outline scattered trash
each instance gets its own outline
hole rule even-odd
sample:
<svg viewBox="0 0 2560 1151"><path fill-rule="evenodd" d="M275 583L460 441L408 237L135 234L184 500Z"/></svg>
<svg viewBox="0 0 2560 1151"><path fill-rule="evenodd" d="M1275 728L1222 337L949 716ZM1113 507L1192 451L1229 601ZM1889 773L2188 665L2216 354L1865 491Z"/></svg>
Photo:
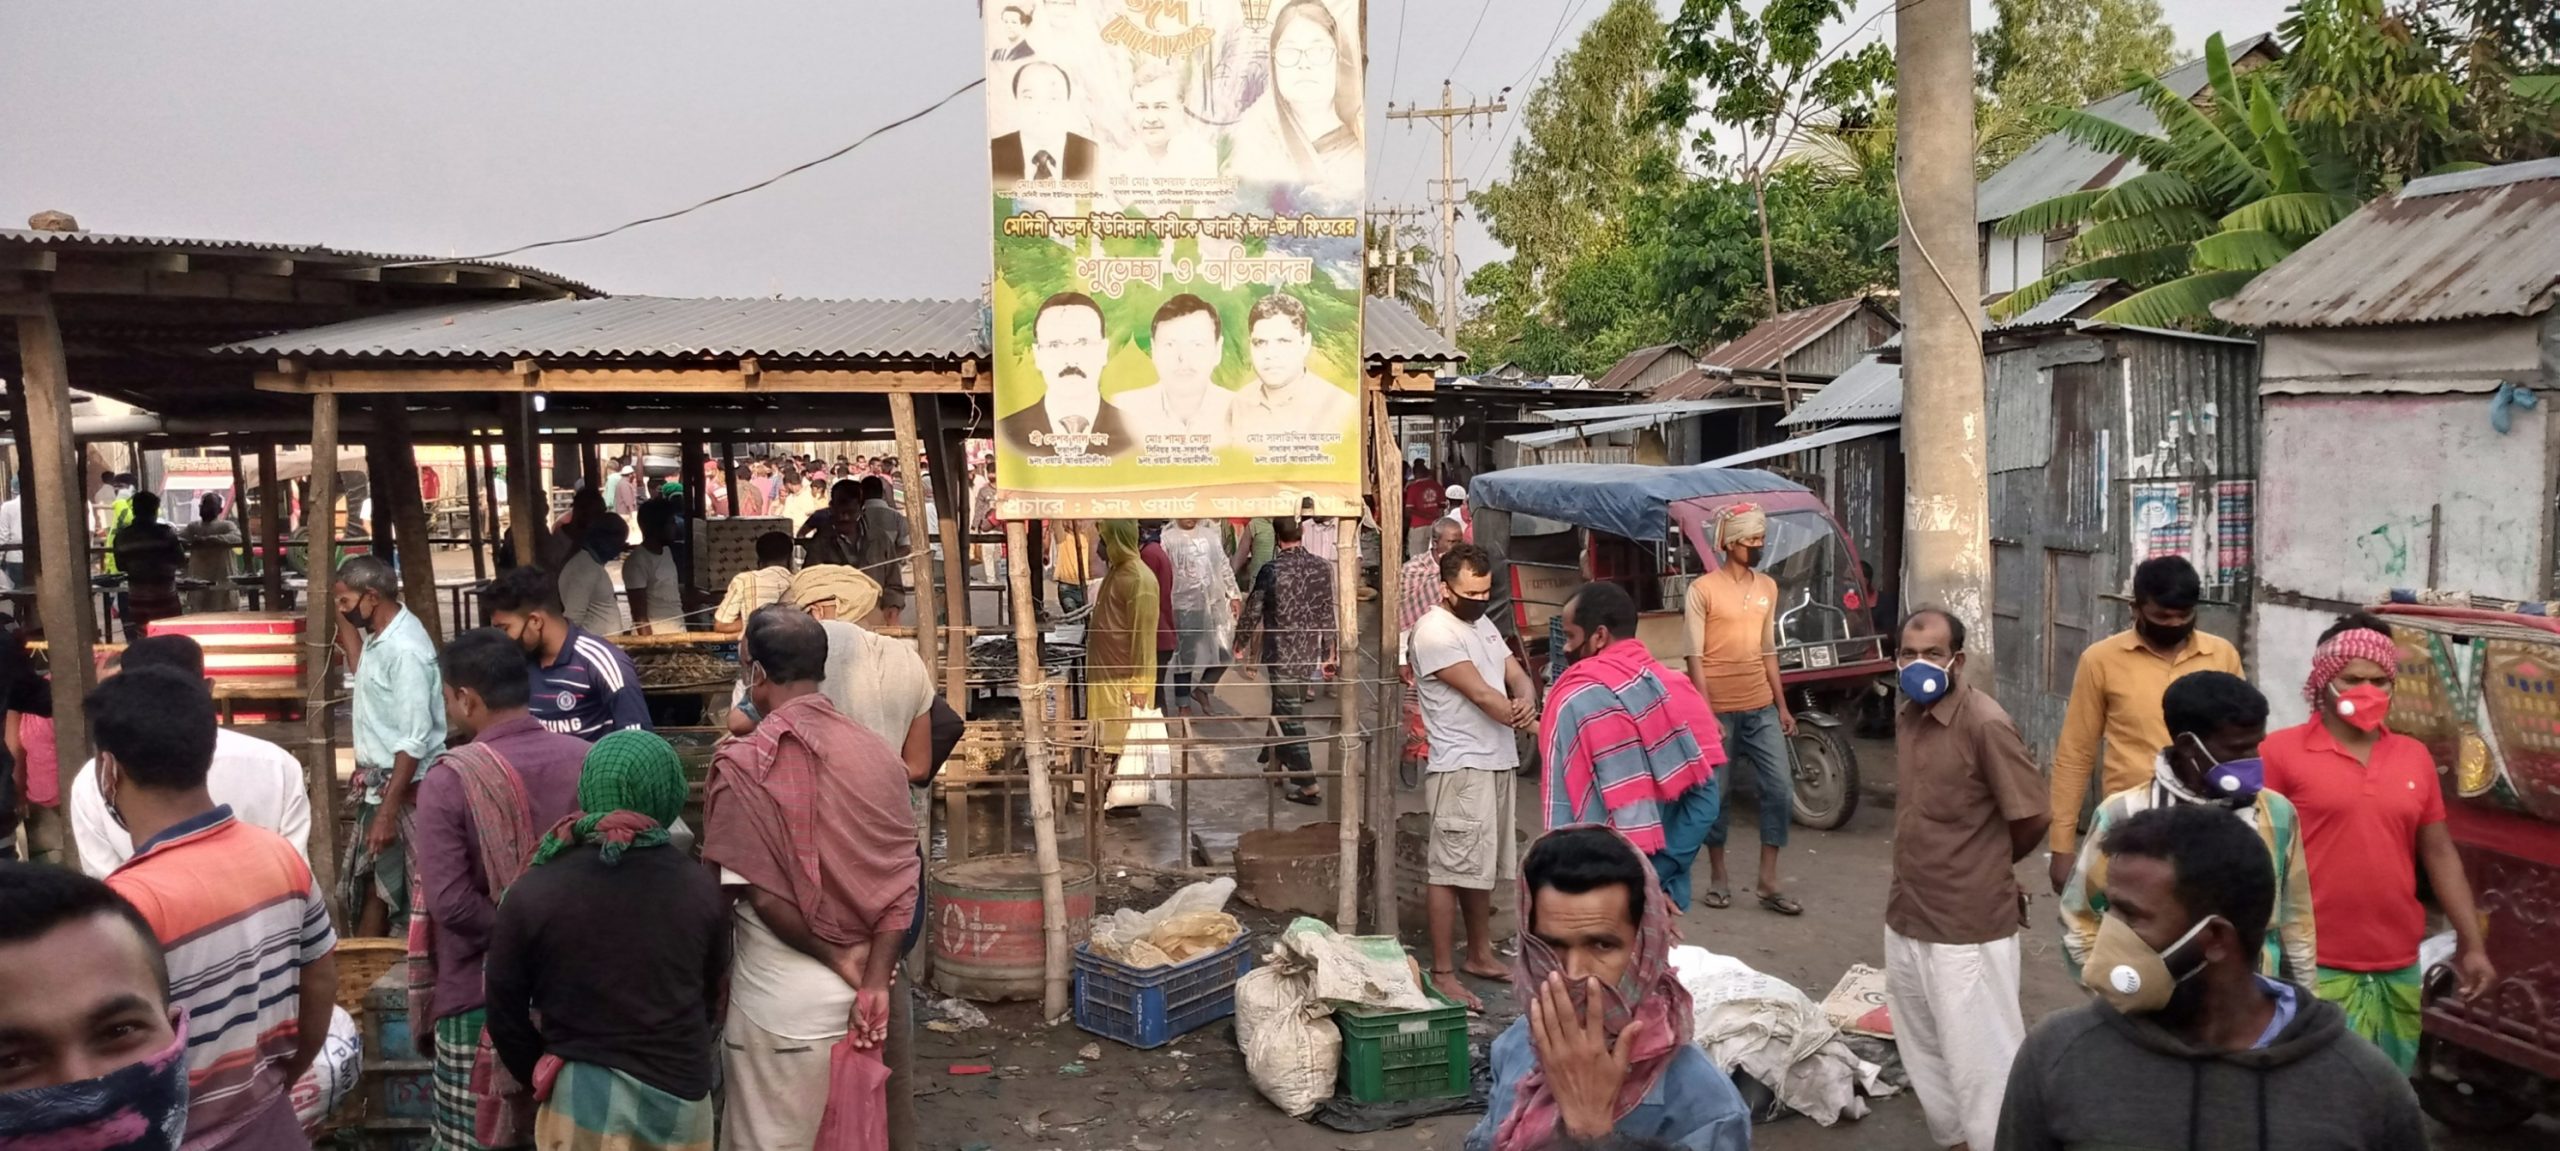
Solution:
<svg viewBox="0 0 2560 1151"><path fill-rule="evenodd" d="M1150 1099L1137 1108L1136 1115L1141 1120L1152 1120L1171 1108L1171 1100L1159 1097Z"/></svg>
<svg viewBox="0 0 2560 1151"><path fill-rule="evenodd" d="M927 1023L927 1029L942 1033L954 1033L988 1026L989 1021L986 1015L972 1003L959 998L947 998L932 1004L939 1017Z"/></svg>
<svg viewBox="0 0 2560 1151"><path fill-rule="evenodd" d="M995 1069L992 1065L982 1064L951 1064L948 1069L948 1073L955 1076L974 1076L991 1074Z"/></svg>
<svg viewBox="0 0 2560 1151"><path fill-rule="evenodd" d="M1187 885L1150 910L1120 909L1093 922L1089 946L1092 953L1136 968L1174 966L1225 947L1243 932L1241 924L1223 909L1235 888L1234 879L1224 878Z"/></svg>
<svg viewBox="0 0 2560 1151"><path fill-rule="evenodd" d="M1092 1061L1101 1059L1101 1046L1097 1043L1088 1043L1078 1050L1078 1057L1083 1060Z"/></svg>
<svg viewBox="0 0 2560 1151"><path fill-rule="evenodd" d="M1847 1034L1892 1039L1893 1031L1889 1008L1885 972L1864 964L1853 964L1842 976L1822 1002L1821 1007L1826 1017Z"/></svg>
<svg viewBox="0 0 2560 1151"><path fill-rule="evenodd" d="M1132 1142L1133 1151L1165 1151L1164 1144L1143 1140L1137 1140Z"/></svg>
<svg viewBox="0 0 2560 1151"><path fill-rule="evenodd" d="M1036 1112L1023 1117L1019 1122L1019 1126L1027 1136L1035 1138L1042 1134L1045 1129L1040 1113Z"/></svg>
<svg viewBox="0 0 2560 1151"><path fill-rule="evenodd" d="M1740 960L1690 945L1672 948L1671 965L1692 998L1695 1041L1721 1070L1747 1074L1773 1091L1776 1102L1827 1127L1843 1119L1863 1118L1868 1109L1864 1098L1893 1093L1879 1078L1879 1067L1860 1058L1841 1040L1839 1029L1818 1005L1792 984L1753 969Z"/></svg>
<svg viewBox="0 0 2560 1151"><path fill-rule="evenodd" d="M1061 1066L1058 1070L1058 1075L1070 1077L1080 1077L1088 1074L1089 1070L1083 1062L1071 1062Z"/></svg>

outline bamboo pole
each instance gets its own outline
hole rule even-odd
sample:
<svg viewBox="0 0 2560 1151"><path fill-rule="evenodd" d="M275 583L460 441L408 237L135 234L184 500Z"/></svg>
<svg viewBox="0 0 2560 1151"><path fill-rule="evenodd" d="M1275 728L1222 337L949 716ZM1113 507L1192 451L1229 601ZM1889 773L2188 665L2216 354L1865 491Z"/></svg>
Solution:
<svg viewBox="0 0 2560 1151"><path fill-rule="evenodd" d="M442 627L441 609L436 592L433 554L414 442L407 433L405 404L395 401L377 405L377 427L389 430L377 437L377 449L383 457L379 473L387 490L376 491L377 508L387 500L394 525L393 539L402 577L404 606L423 623L430 637L449 638L450 633Z"/></svg>
<svg viewBox="0 0 2560 1151"><path fill-rule="evenodd" d="M465 518L467 541L471 556L475 581L488 579L487 558L484 549L486 542L481 519L482 476L478 463L476 435L466 433L462 441L462 469L465 485ZM471 625L472 620L456 620L454 624L455 634Z"/></svg>
<svg viewBox="0 0 2560 1151"><path fill-rule="evenodd" d="M1358 608L1360 519L1356 516L1340 519L1336 547L1337 679L1342 720L1337 733L1336 765L1342 780L1333 790L1340 800L1340 862L1336 930L1345 935L1358 934L1359 838L1362 816L1362 743L1358 728L1360 686Z"/></svg>
<svg viewBox="0 0 2560 1151"><path fill-rule="evenodd" d="M922 456L913 395L901 392L888 396L905 505L904 511L911 547L907 558L910 604L920 653L928 669L938 665L943 638L936 613L931 561L932 527L927 515L928 489L923 480Z"/></svg>
<svg viewBox="0 0 2560 1151"><path fill-rule="evenodd" d="M1377 512L1381 527L1381 575L1375 668L1379 684L1376 735L1371 744L1365 802L1374 864L1372 880L1373 934L1396 937L1399 929L1394 870L1395 774L1403 749L1403 685L1400 664L1403 589L1401 583L1405 541L1401 454L1383 389L1373 384L1367 393L1369 439L1375 445Z"/></svg>
<svg viewBox="0 0 2560 1151"><path fill-rule="evenodd" d="M306 781L313 809L309 856L314 879L344 930L359 909L340 905L337 844L340 814L328 688L332 656L331 627L336 617L329 586L334 567L335 505L337 499L339 402L336 393L319 390L312 398L311 462L306 537L310 553L304 643L304 700L307 737Z"/></svg>
<svg viewBox="0 0 2560 1151"><path fill-rule="evenodd" d="M1055 822L1055 797L1050 787L1049 748L1045 735L1046 674L1039 656L1039 641L1029 565L1015 561L1009 571L1019 663L1025 751L1036 860L1041 886L1045 963L1043 1018L1058 1019L1067 1013L1069 956L1066 912ZM1017 558L1029 554L1026 521L1012 520L1005 525L1010 553Z"/></svg>
<svg viewBox="0 0 2560 1151"><path fill-rule="evenodd" d="M261 576L264 611L283 612L285 534L283 505L285 488L278 477L276 449L273 439L261 440L257 451L260 491L260 520L259 537L262 543Z"/></svg>
<svg viewBox="0 0 2560 1151"><path fill-rule="evenodd" d="M943 481L938 501L937 529L943 551L944 611L948 624L943 655L946 703L965 715L966 680L971 594L969 579L970 563L960 518L968 513L969 480L965 442L944 425L937 405L925 408L924 416L935 454L935 472Z"/></svg>
<svg viewBox="0 0 2560 1151"><path fill-rule="evenodd" d="M94 680L93 648L96 638L86 546L90 520L73 441L66 357L50 296L37 296L33 307L17 317L17 336L27 420L20 430L19 448L31 458L34 493L24 505L33 507L36 551L42 558L36 609L52 649L48 652L59 763L76 765L90 758L84 699ZM65 844L76 866L76 844Z"/></svg>

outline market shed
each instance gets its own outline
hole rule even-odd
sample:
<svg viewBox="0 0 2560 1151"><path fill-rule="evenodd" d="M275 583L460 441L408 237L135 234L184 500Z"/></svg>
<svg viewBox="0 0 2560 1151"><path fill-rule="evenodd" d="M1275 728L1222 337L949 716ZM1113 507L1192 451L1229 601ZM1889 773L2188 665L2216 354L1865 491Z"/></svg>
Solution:
<svg viewBox="0 0 2560 1151"><path fill-rule="evenodd" d="M2259 329L2266 349L2259 385L2265 456L2254 668L2267 686L2301 682L2318 633L2339 611L2382 601L2400 588L2501 601L2560 599L2554 502L2560 495L2560 301L2560 158L2422 178L2360 209L2215 308L2222 320ZM2291 692L2270 691L2279 723L2302 719L2305 705Z"/></svg>

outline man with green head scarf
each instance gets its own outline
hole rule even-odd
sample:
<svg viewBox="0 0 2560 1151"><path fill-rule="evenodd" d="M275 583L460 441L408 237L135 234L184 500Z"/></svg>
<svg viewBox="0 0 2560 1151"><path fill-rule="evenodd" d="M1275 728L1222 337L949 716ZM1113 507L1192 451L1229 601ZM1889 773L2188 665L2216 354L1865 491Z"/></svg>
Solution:
<svg viewBox="0 0 2560 1151"><path fill-rule="evenodd" d="M669 833L688 796L688 782L674 748L653 733L625 729L605 736L589 752L578 788L579 810L550 828L527 871L502 902L487 965L488 1031L503 1064L524 1082L552 1084L534 1122L538 1147L613 1147L645 1151L704 1151L713 1139L717 1007L732 955L727 902L709 871L670 845Z"/></svg>

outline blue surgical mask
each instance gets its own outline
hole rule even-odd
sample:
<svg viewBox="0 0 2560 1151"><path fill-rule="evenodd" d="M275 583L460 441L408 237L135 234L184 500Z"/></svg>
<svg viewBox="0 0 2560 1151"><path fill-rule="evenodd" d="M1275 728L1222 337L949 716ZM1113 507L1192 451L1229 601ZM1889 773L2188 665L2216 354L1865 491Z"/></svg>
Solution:
<svg viewBox="0 0 2560 1151"><path fill-rule="evenodd" d="M1904 695L1915 702L1925 706L1931 704L1944 697L1952 689L1952 674L1950 670L1925 660L1914 659L1902 665L1899 672L1899 687Z"/></svg>
<svg viewBox="0 0 2560 1151"><path fill-rule="evenodd" d="M2205 798L2224 806L2239 807L2252 803L2263 788L2265 767L2262 758L2252 757L2227 761L2215 761L2199 739L2190 732L2179 737L2191 746L2199 759L2211 764L2203 775Z"/></svg>

